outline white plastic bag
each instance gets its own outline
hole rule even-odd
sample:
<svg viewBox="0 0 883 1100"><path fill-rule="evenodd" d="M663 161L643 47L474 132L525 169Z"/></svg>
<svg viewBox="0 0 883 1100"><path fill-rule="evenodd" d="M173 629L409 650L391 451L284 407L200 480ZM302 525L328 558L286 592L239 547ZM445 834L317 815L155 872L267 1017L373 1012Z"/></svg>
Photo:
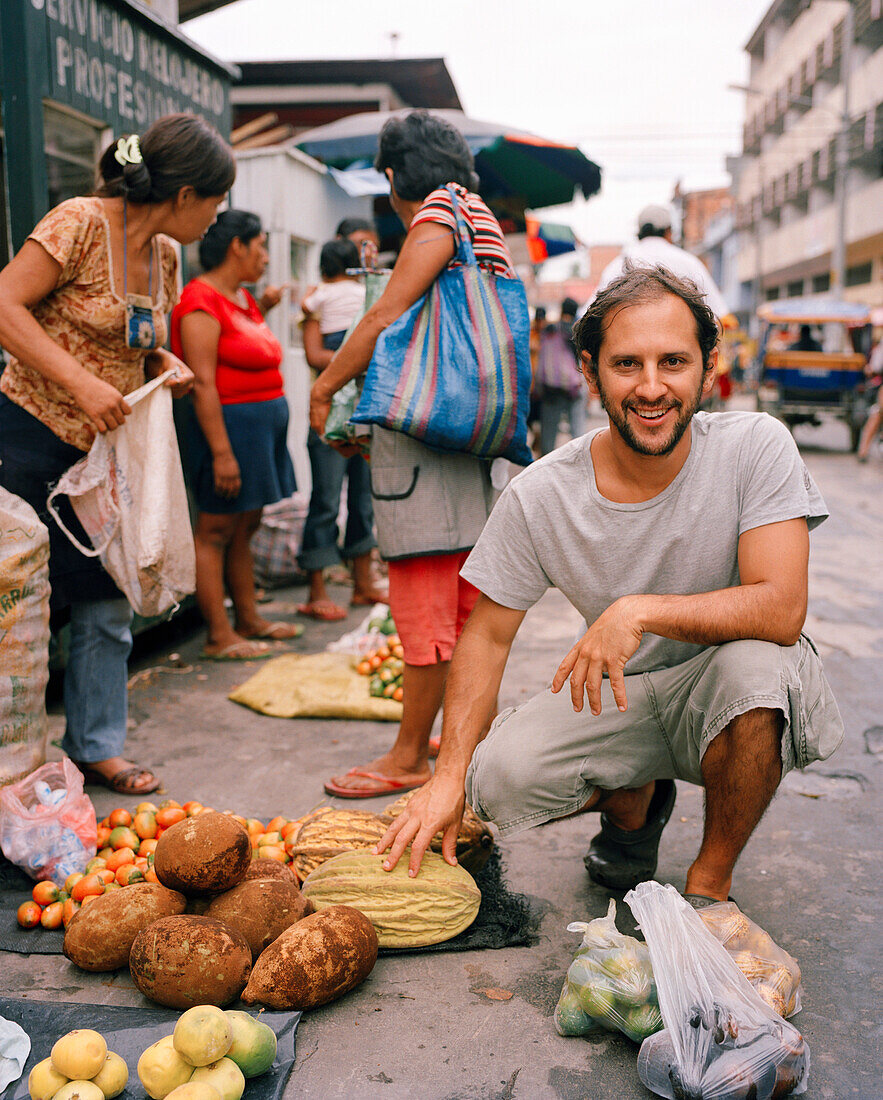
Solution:
<svg viewBox="0 0 883 1100"><path fill-rule="evenodd" d="M643 882L625 896L644 935L649 950L665 1029L645 1039L639 1054L638 1073L643 1083L658 1095L674 1100L768 1100L806 1092L810 1052L799 1032L766 1004L751 986L721 943L711 934L697 912L670 885Z"/></svg>
<svg viewBox="0 0 883 1100"><path fill-rule="evenodd" d="M146 616L158 615L176 606L183 596L195 590L195 556L187 499L172 413L172 396L162 384L173 372L167 372L125 397L132 410L121 427L97 437L89 453L66 472L48 498L47 507L70 540L85 556L97 556L137 613ZM65 526L53 505L54 497L66 494L93 547L83 546Z"/></svg>
<svg viewBox="0 0 883 1100"><path fill-rule="evenodd" d="M610 898L607 915L588 922L573 922L566 927L569 932L582 932L583 940L569 968L555 1012L556 1027L560 1035L585 1035L599 1028L620 1031L637 1043L662 1027L647 945L619 932L615 926L616 902Z"/></svg>
<svg viewBox="0 0 883 1100"><path fill-rule="evenodd" d="M97 824L93 804L83 790L83 774L66 756L59 762L47 763L25 778L0 790L0 848L5 856L36 880L51 879L61 887L69 875L83 869L87 861L95 855L97 844Z"/></svg>
<svg viewBox="0 0 883 1100"><path fill-rule="evenodd" d="M45 760L48 726L45 704L45 690L48 678L49 617L48 532L31 506L13 494L0 487L0 786L16 781L39 767Z"/></svg>

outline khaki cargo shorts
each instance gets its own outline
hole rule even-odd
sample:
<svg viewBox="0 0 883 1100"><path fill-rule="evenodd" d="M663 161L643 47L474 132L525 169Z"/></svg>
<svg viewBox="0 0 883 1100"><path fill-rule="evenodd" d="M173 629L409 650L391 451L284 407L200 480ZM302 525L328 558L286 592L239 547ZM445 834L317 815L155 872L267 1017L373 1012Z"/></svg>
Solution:
<svg viewBox="0 0 883 1100"><path fill-rule="evenodd" d="M709 744L735 716L757 708L779 709L783 714L782 773L828 758L843 740L842 720L813 642L805 634L790 648L755 640L741 640L709 648L678 666L625 677L628 711L619 712L607 679L602 684L602 713L594 717L586 704L582 712L574 713L568 684L556 695L547 689L524 704L501 713L474 754L466 778L466 799L484 819L495 822L504 834L514 833L581 809L597 787L604 789L634 788L656 779L675 778L702 785L701 760Z"/></svg>

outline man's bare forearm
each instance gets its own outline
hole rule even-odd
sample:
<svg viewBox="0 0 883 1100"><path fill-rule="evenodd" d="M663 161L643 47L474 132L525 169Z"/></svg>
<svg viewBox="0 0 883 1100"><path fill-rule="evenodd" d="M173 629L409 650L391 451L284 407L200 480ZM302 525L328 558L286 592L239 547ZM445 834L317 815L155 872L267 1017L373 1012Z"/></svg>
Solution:
<svg viewBox="0 0 883 1100"><path fill-rule="evenodd" d="M485 732L495 705L512 642L502 642L480 628L467 623L455 650L445 688L444 717L440 748L435 775L444 774L463 781L474 751Z"/></svg>
<svg viewBox="0 0 883 1100"><path fill-rule="evenodd" d="M675 640L702 645L718 645L741 639L757 639L783 645L796 644L806 616L806 593L784 593L772 584L762 582L703 593L688 595L639 595L622 597L627 607L636 617L643 631Z"/></svg>

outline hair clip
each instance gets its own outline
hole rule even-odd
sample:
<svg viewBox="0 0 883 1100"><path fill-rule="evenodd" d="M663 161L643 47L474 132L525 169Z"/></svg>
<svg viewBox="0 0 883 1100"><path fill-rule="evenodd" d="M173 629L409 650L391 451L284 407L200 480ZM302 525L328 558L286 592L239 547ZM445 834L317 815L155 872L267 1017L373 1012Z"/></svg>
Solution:
<svg viewBox="0 0 883 1100"><path fill-rule="evenodd" d="M140 149L140 144L138 135L132 135L127 138L120 138L117 143L116 149L114 153L114 158L118 163L124 167L128 164L141 164L143 160Z"/></svg>

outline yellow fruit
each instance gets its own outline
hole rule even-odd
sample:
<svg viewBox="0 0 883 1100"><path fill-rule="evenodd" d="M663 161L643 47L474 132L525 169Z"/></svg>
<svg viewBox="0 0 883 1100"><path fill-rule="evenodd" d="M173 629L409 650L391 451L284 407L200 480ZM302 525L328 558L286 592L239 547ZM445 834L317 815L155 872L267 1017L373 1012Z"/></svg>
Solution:
<svg viewBox="0 0 883 1100"><path fill-rule="evenodd" d="M60 1088L54 1095L53 1100L104 1100L104 1095L99 1087L90 1080L71 1080Z"/></svg>
<svg viewBox="0 0 883 1100"><path fill-rule="evenodd" d="M31 1100L50 1100L59 1089L68 1082L68 1078L54 1069L50 1058L46 1058L33 1067L28 1078L28 1089Z"/></svg>
<svg viewBox="0 0 883 1100"><path fill-rule="evenodd" d="M233 1042L227 1057L238 1065L246 1079L258 1076L270 1069L276 1056L277 1042L275 1034L269 1026L245 1012L232 1010L225 1013L232 1026Z"/></svg>
<svg viewBox="0 0 883 1100"><path fill-rule="evenodd" d="M188 1082L194 1072L194 1068L174 1049L173 1036L169 1035L148 1047L139 1058L137 1069L139 1079L152 1100L162 1100L177 1087Z"/></svg>
<svg viewBox="0 0 883 1100"><path fill-rule="evenodd" d="M124 1059L114 1052L109 1051L105 1062L99 1073L92 1080L101 1090L106 1100L110 1100L122 1093L128 1082L129 1074L128 1067Z"/></svg>
<svg viewBox="0 0 883 1100"><path fill-rule="evenodd" d="M222 1100L241 1100L245 1087L245 1078L238 1065L230 1059L225 1057L209 1065L196 1068L191 1079L193 1083L203 1082L212 1085L218 1092Z"/></svg>
<svg viewBox="0 0 883 1100"><path fill-rule="evenodd" d="M215 1087L206 1082L198 1081L191 1081L178 1087L168 1094L166 1100L221 1100L220 1094Z"/></svg>
<svg viewBox="0 0 883 1100"><path fill-rule="evenodd" d="M103 1037L96 1031L89 1029L76 1029L63 1036L54 1044L50 1055L53 1068L71 1081L89 1080L98 1074L104 1064L107 1054L107 1044Z"/></svg>
<svg viewBox="0 0 883 1100"><path fill-rule="evenodd" d="M175 1026L173 1036L173 1045L186 1061L196 1067L205 1066L224 1057L229 1050L233 1040L233 1032L231 1023L224 1012L219 1008L211 1005L198 1005L185 1011L179 1018Z"/></svg>

